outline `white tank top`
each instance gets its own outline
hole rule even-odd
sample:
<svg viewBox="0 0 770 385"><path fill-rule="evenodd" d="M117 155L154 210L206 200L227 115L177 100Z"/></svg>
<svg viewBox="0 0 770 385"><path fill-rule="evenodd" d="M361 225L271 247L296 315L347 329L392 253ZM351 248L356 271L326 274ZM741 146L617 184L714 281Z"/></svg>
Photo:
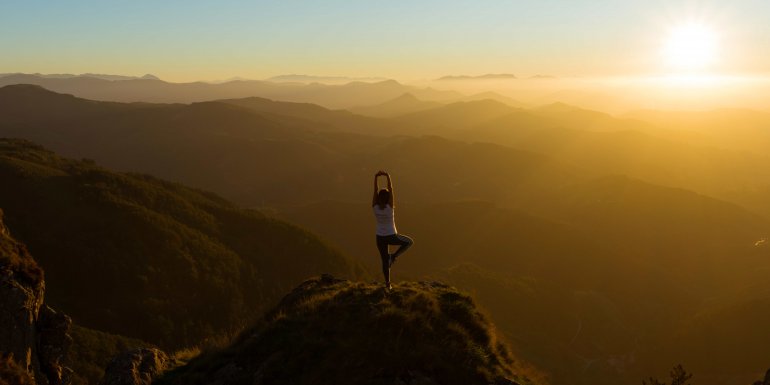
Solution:
<svg viewBox="0 0 770 385"><path fill-rule="evenodd" d="M376 230L376 235L383 236L397 234L394 218L394 209L390 205L386 205L384 209L380 209L379 205L375 204L373 207L373 211L375 216L377 225Z"/></svg>

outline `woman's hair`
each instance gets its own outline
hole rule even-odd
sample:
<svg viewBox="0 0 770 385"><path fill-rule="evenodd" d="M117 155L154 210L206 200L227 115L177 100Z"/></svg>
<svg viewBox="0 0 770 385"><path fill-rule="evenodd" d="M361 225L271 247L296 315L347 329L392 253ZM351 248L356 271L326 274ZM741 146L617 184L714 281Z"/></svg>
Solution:
<svg viewBox="0 0 770 385"><path fill-rule="evenodd" d="M377 205L378 205L380 209L384 209L389 202L390 201L391 193L388 189L381 189L378 191L377 198Z"/></svg>

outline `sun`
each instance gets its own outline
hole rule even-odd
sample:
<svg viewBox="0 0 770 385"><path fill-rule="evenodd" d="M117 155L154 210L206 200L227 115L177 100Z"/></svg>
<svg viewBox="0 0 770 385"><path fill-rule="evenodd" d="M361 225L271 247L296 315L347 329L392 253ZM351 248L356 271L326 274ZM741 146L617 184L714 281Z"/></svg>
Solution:
<svg viewBox="0 0 770 385"><path fill-rule="evenodd" d="M713 29L704 24L692 22L673 27L664 42L663 51L663 56L667 65L673 69L681 71L697 71L707 69L716 62L718 51L718 35Z"/></svg>

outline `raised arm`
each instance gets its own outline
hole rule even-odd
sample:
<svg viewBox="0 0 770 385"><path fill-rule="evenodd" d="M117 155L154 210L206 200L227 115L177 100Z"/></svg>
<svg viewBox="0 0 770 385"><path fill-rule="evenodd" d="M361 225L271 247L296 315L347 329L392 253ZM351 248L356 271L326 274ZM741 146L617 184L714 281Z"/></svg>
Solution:
<svg viewBox="0 0 770 385"><path fill-rule="evenodd" d="M378 191L378 177L381 175L382 171L379 171L375 174L374 179L374 185L372 202L372 206L373 206L377 203Z"/></svg>
<svg viewBox="0 0 770 385"><path fill-rule="evenodd" d="M385 174L387 178L387 187L390 192L390 198L389 203L391 207L395 208L394 201L394 191L391 177L389 173L385 173Z"/></svg>

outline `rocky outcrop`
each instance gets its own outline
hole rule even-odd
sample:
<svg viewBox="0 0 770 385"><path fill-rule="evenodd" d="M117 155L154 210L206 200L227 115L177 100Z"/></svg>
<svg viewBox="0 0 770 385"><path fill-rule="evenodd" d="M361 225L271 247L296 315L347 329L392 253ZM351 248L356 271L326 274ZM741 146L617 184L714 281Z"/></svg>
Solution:
<svg viewBox="0 0 770 385"><path fill-rule="evenodd" d="M19 365L31 372L39 372L39 361L34 351L36 347L37 333L36 322L39 317L39 310L42 306L44 289L42 283L35 285L31 285L21 282L13 271L7 268L0 268L0 349L5 353L12 354Z"/></svg>
<svg viewBox="0 0 770 385"><path fill-rule="evenodd" d="M57 312L45 304L40 311L36 327L37 329L37 354L40 364L40 369L43 374L48 380L50 384L68 384L71 370L62 364L72 343L72 339L68 333L72 323L71 318L61 312Z"/></svg>
<svg viewBox="0 0 770 385"><path fill-rule="evenodd" d="M0 356L0 384L5 385L35 385L34 381L29 374L26 369L21 367L13 358L9 353L4 355Z"/></svg>
<svg viewBox="0 0 770 385"><path fill-rule="evenodd" d="M766 374L763 381L757 381L752 385L770 385L770 371L769 369L766 373Z"/></svg>
<svg viewBox="0 0 770 385"><path fill-rule="evenodd" d="M2 213L0 210L0 353L11 355L18 366L24 369L37 384L50 385L68 384L70 370L61 364L72 341L68 334L71 323L70 317L57 312L44 304L45 283L42 272L29 254L25 246L11 238L10 233L2 221Z"/></svg>
<svg viewBox="0 0 770 385"><path fill-rule="evenodd" d="M169 357L163 352L157 349L151 348L141 348L122 353L115 357L106 368L104 377L100 383L102 385L150 385L154 379L164 371L169 363Z"/></svg>

